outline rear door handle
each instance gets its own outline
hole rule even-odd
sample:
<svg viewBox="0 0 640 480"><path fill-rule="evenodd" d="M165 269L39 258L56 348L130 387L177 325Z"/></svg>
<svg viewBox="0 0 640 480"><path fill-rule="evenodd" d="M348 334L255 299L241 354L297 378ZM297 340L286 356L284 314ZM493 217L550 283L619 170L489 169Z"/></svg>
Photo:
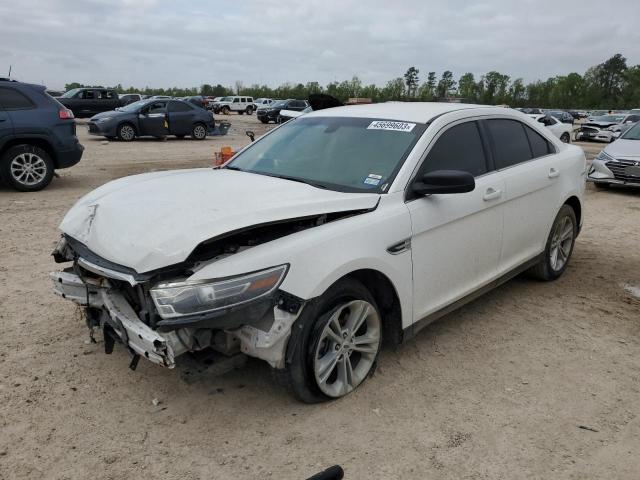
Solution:
<svg viewBox="0 0 640 480"><path fill-rule="evenodd" d="M502 195L502 190L496 189L492 187L488 187L490 188L487 188L483 196L483 201L488 201L500 198Z"/></svg>
<svg viewBox="0 0 640 480"><path fill-rule="evenodd" d="M558 177L560 172L555 168L551 167L553 168L550 168L548 175L549 178L553 178Z"/></svg>

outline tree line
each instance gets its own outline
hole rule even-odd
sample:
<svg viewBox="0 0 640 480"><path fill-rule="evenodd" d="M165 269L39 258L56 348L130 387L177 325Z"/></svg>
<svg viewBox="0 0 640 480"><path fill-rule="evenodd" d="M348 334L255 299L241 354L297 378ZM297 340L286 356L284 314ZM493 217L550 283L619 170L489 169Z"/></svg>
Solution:
<svg viewBox="0 0 640 480"><path fill-rule="evenodd" d="M390 80L382 87L372 84L366 85L356 76L341 82L332 82L324 86L316 82L292 84L286 83L275 88L264 85L253 84L247 87L239 80L232 86L206 84L191 88L141 88L115 86L119 93L140 93L148 95L168 95L178 97L197 95L213 96L240 95L273 98L305 98L314 93L325 93L344 101L350 98L369 98L374 102L397 101L449 101L458 99L465 102L495 105L504 104L514 107L623 109L640 107L640 65L629 66L625 57L619 53L603 62L590 68L582 75L575 72L525 84L522 78L513 79L508 75L495 71L488 72L478 78L469 72L463 74L455 81L453 71L446 70L439 76L433 71L427 72L426 76L421 78L419 69L413 66L408 68L404 75ZM66 84L67 90L84 86L78 83Z"/></svg>

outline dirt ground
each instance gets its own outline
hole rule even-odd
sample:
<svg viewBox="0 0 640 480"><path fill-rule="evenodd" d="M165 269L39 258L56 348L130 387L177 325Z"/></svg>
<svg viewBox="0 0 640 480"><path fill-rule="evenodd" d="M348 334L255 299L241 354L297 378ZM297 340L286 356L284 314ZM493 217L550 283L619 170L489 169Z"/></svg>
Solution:
<svg viewBox="0 0 640 480"><path fill-rule="evenodd" d="M273 383L267 365L252 360L241 370L192 384L183 383L178 370L165 370L142 360L135 372L128 369L129 356L120 347L110 356L103 354L103 344L89 344L85 325L71 304L53 295L47 273L57 267L49 255L58 236L56 228L63 215L81 195L110 180L138 172L211 165L213 151L227 144L237 147L248 143L243 129L250 125L258 134L266 130L254 117L230 116L232 135L199 142L188 140L143 140L125 144L88 136L81 124L78 133L87 150L80 165L60 173L47 190L34 194L17 193L0 186L0 479L111 479L134 478L191 479L302 479L333 464L342 464L349 479L638 479L640 468L640 300L626 290L624 285L640 286L640 191L624 190L598 191L588 186L584 226L566 275L554 284L518 278L430 326L402 348L383 351L377 373L356 392L339 401L311 406L300 404ZM603 146L592 144L585 147L591 158Z"/></svg>

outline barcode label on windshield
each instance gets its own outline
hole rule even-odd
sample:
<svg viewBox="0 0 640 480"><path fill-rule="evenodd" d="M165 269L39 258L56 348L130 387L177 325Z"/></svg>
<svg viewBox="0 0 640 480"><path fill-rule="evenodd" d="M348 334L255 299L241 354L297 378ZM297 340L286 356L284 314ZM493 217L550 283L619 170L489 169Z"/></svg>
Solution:
<svg viewBox="0 0 640 480"><path fill-rule="evenodd" d="M386 130L407 132L411 132L416 124L412 123L392 121L373 121L366 129L381 130Z"/></svg>

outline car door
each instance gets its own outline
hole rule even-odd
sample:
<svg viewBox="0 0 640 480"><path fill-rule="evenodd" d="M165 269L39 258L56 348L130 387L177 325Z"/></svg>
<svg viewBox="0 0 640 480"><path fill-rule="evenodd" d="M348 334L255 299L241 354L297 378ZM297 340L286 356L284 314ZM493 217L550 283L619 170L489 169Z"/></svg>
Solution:
<svg viewBox="0 0 640 480"><path fill-rule="evenodd" d="M475 121L464 121L445 127L432 142L415 178L420 179L424 173L436 170L463 170L475 175L476 188L469 193L449 194L435 194L418 198L408 197L407 205L411 218L413 235L411 239L413 274L414 320L419 320L466 296L495 278L501 249L503 218L502 205L505 185L500 173L492 171L488 147L482 136L479 124Z"/></svg>
<svg viewBox="0 0 640 480"><path fill-rule="evenodd" d="M550 227L557 213L556 209L560 203L560 180L563 173L555 146L541 134L518 120L502 118L484 120L491 142L495 167L503 176L505 182L504 227L502 249L499 264L499 272L504 273L512 270L534 258L544 250Z"/></svg>
<svg viewBox="0 0 640 480"><path fill-rule="evenodd" d="M236 111L242 110L240 99L239 97L235 97L232 102L231 106L231 110Z"/></svg>
<svg viewBox="0 0 640 480"><path fill-rule="evenodd" d="M190 134L193 126L195 109L189 103L181 101L168 101L168 115L169 133L173 135L185 135Z"/></svg>
<svg viewBox="0 0 640 480"><path fill-rule="evenodd" d="M167 100L158 100L148 105L141 110L138 117L139 129L141 135L148 135L158 137L163 137L168 133L167 110Z"/></svg>

